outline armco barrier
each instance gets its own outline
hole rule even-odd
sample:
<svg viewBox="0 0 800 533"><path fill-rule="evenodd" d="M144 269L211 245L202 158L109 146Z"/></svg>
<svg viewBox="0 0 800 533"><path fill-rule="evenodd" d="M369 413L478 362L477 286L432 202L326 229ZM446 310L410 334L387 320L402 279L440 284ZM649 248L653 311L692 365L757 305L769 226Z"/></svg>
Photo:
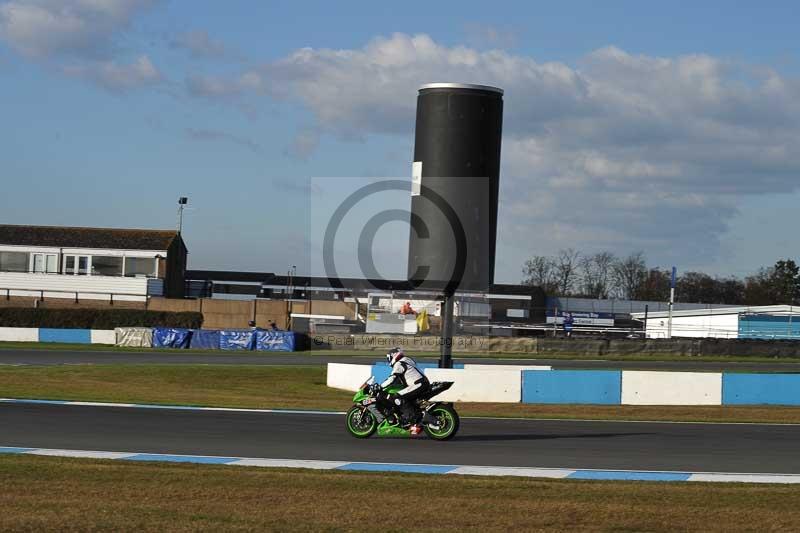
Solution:
<svg viewBox="0 0 800 533"><path fill-rule="evenodd" d="M800 405L800 374L724 374L722 378L722 404L727 405Z"/></svg>
<svg viewBox="0 0 800 533"><path fill-rule="evenodd" d="M622 371L622 388L621 403L628 405L722 405L722 375L718 373L640 371L639 371Z"/></svg>
<svg viewBox="0 0 800 533"><path fill-rule="evenodd" d="M39 342L75 343L87 344L91 344L91 330L87 329L63 329L39 328Z"/></svg>
<svg viewBox="0 0 800 533"><path fill-rule="evenodd" d="M344 364L336 363L329 363L327 366L327 378L326 382L328 387L350 391L355 391L372 375L373 367L370 365Z"/></svg>
<svg viewBox="0 0 800 533"><path fill-rule="evenodd" d="M553 370L549 371L522 371L522 392L521 399L523 403L568 404L606 404L619 405L621 401L622 377L622 371L590 371Z"/></svg>

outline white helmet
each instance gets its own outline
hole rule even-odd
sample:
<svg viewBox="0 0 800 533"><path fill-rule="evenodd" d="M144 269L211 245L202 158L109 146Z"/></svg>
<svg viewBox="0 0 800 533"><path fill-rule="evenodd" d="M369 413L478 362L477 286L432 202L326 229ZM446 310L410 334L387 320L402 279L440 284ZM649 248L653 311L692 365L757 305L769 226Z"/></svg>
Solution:
<svg viewBox="0 0 800 533"><path fill-rule="evenodd" d="M389 365L393 365L401 358L405 355L403 351L400 347L393 347L386 355L387 360Z"/></svg>

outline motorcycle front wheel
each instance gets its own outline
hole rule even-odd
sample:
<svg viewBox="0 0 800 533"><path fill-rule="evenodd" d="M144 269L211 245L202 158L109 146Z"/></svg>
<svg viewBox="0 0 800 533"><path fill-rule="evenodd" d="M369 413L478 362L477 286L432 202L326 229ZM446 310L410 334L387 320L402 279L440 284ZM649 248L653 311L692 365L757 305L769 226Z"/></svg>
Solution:
<svg viewBox="0 0 800 533"><path fill-rule="evenodd" d="M357 406L353 406L348 411L346 415L346 428L350 434L357 438L369 438L376 430L378 425L374 416L369 410L361 408Z"/></svg>
<svg viewBox="0 0 800 533"><path fill-rule="evenodd" d="M436 429L429 424L425 424L424 429L428 436L435 440L439 440L444 441L453 438L459 429L460 421L459 415L452 407L445 405L439 405L430 410L429 414L437 419Z"/></svg>

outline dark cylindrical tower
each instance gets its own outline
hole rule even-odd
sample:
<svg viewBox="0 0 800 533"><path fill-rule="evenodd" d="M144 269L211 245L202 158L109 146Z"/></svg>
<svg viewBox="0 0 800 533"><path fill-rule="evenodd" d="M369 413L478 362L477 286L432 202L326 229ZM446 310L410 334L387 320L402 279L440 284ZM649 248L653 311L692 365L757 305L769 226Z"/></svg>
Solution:
<svg viewBox="0 0 800 533"><path fill-rule="evenodd" d="M408 275L409 279L420 287L440 290L451 294L455 290L486 290L494 282L494 275L503 101L503 90L494 87L451 83L436 83L422 86L418 94L414 153Z"/></svg>

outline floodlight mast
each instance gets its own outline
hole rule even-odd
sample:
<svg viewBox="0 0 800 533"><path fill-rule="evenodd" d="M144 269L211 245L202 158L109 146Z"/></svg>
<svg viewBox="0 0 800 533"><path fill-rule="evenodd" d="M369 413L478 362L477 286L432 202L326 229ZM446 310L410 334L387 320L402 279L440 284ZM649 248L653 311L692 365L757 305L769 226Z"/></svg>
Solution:
<svg viewBox="0 0 800 533"><path fill-rule="evenodd" d="M491 86L454 83L433 83L421 86L418 93L411 195L411 226L409 244L408 279L415 288L439 291L442 296L442 327L439 367L452 369L452 348L455 290L486 291L494 281L494 272L503 105L503 90Z"/></svg>

